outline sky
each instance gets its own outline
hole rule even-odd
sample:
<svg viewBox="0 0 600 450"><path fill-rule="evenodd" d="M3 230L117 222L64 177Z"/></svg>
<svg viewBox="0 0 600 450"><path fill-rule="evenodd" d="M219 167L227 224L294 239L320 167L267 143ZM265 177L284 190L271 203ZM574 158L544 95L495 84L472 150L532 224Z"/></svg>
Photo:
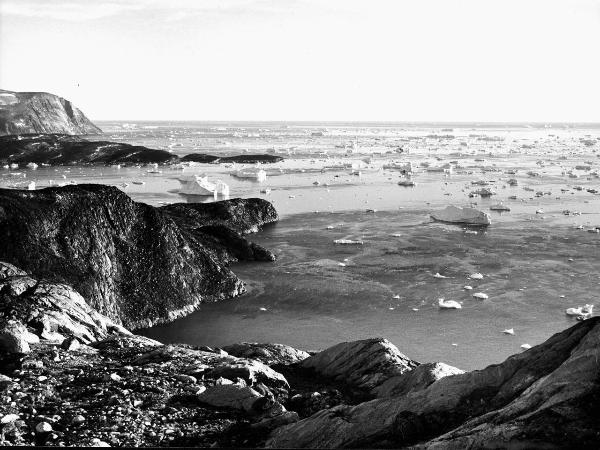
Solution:
<svg viewBox="0 0 600 450"><path fill-rule="evenodd" d="M92 120L250 120L371 121L461 121L600 122L600 0L92 0L0 0L0 89L51 92L70 100Z"/></svg>

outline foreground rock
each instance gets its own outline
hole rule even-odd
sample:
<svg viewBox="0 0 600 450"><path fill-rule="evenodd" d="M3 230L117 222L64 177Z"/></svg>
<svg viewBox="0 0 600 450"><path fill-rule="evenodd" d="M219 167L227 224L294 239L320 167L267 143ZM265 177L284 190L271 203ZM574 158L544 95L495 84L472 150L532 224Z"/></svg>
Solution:
<svg viewBox="0 0 600 450"><path fill-rule="evenodd" d="M366 340L341 343L316 354L301 362L301 366L315 371L320 374L345 383L360 389L376 394L379 388L389 380L409 372L419 364L402 354L395 346L385 339L376 338Z"/></svg>
<svg viewBox="0 0 600 450"><path fill-rule="evenodd" d="M592 318L553 336L548 341L527 351L509 358L504 362L482 370L442 378L424 389L409 392L402 396L375 400L355 406L340 406L321 411L308 418L276 430L266 446L273 447L404 447L418 444L423 448L478 448L491 446L501 448L565 448L592 448L600 439L599 406L600 382L598 375L600 367L600 318Z"/></svg>
<svg viewBox="0 0 600 450"><path fill-rule="evenodd" d="M40 277L67 283L84 296L92 307L115 322L131 328L172 320L191 311L200 303L237 295L244 291L243 283L226 267L231 261L242 260L272 261L275 257L264 248L248 242L240 233L277 220L277 214L271 203L258 199L237 199L209 204L176 204L162 209L135 202L117 188L99 185L80 185L34 191L0 190L0 258Z"/></svg>
<svg viewBox="0 0 600 450"><path fill-rule="evenodd" d="M100 165L123 164L170 163L177 162L179 158L166 151L151 149L141 146L104 141L90 141L80 137L56 134L8 136L0 136L0 165L15 164L23 166L29 163L53 165Z"/></svg>
<svg viewBox="0 0 600 450"><path fill-rule="evenodd" d="M32 133L94 134L99 134L103 132L96 126L78 109L69 101L52 94L40 92L14 92L0 89L0 135Z"/></svg>

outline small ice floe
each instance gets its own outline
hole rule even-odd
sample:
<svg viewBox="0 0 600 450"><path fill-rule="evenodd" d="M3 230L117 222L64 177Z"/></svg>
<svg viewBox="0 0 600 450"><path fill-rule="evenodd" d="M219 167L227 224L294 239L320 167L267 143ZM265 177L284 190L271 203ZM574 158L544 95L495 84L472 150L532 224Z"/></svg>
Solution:
<svg viewBox="0 0 600 450"><path fill-rule="evenodd" d="M537 211L536 209L536 214L544 214L544 213L543 209L538 209Z"/></svg>
<svg viewBox="0 0 600 450"><path fill-rule="evenodd" d="M361 240L357 240L341 239L336 239L335 241L334 239L334 244L343 245L362 245L365 243Z"/></svg>
<svg viewBox="0 0 600 450"><path fill-rule="evenodd" d="M10 164L10 169L18 169L19 167L19 165L15 163Z"/></svg>
<svg viewBox="0 0 600 450"><path fill-rule="evenodd" d="M445 276L444 276L439 273L436 273L432 276L435 278L439 278L444 279L449 277Z"/></svg>
<svg viewBox="0 0 600 450"><path fill-rule="evenodd" d="M522 350L527 350L531 348L531 345L530 345L526 343L520 346Z"/></svg>
<svg viewBox="0 0 600 450"><path fill-rule="evenodd" d="M400 295L397 294L393 296L393 299L400 299Z"/></svg>
<svg viewBox="0 0 600 450"><path fill-rule="evenodd" d="M143 185L146 183L143 181L132 181L133 184L138 185Z"/></svg>
<svg viewBox="0 0 600 450"><path fill-rule="evenodd" d="M122 183L121 182L120 187L125 188L126 188L130 185L127 183Z"/></svg>
<svg viewBox="0 0 600 450"><path fill-rule="evenodd" d="M375 209L368 209L367 208L366 213L375 213L378 211Z"/></svg>
<svg viewBox="0 0 600 450"><path fill-rule="evenodd" d="M469 278L479 280L483 279L485 277L480 273L474 273L470 275Z"/></svg>
<svg viewBox="0 0 600 450"><path fill-rule="evenodd" d="M488 295L484 293L478 292L479 293L474 293L472 296L475 298L483 300L488 299Z"/></svg>
<svg viewBox="0 0 600 450"><path fill-rule="evenodd" d="M594 305L588 304L574 308L570 308L566 309L566 314L570 316L575 316L579 319L587 319L591 317L593 312L593 309Z"/></svg>
<svg viewBox="0 0 600 450"><path fill-rule="evenodd" d="M38 168L38 164L37 164L33 162L29 162L26 166L28 168L34 170Z"/></svg>
<svg viewBox="0 0 600 450"><path fill-rule="evenodd" d="M462 305L456 301L452 300L447 300L447 301L442 298L438 298L438 305L440 309L461 309Z"/></svg>
<svg viewBox="0 0 600 450"><path fill-rule="evenodd" d="M510 335L514 335L515 333L513 328L509 328L511 329L506 329L502 331L502 333Z"/></svg>
<svg viewBox="0 0 600 450"><path fill-rule="evenodd" d="M400 237L403 235L399 233L392 233L391 236L394 237Z"/></svg>
<svg viewBox="0 0 600 450"><path fill-rule="evenodd" d="M329 225L325 228L328 230L329 230L336 228L332 225Z"/></svg>
<svg viewBox="0 0 600 450"><path fill-rule="evenodd" d="M391 310L395 310L395 308L394 307L390 307L387 309Z"/></svg>
<svg viewBox="0 0 600 450"><path fill-rule="evenodd" d="M463 289L468 290L473 290L473 287L469 285L465 285L463 288Z"/></svg>
<svg viewBox="0 0 600 450"><path fill-rule="evenodd" d="M35 190L36 188L36 183L32 181L32 182L29 183L27 189L31 191L31 190Z"/></svg>
<svg viewBox="0 0 600 450"><path fill-rule="evenodd" d="M417 308L412 308L412 311L416 311L415 312L420 310Z"/></svg>
<svg viewBox="0 0 600 450"><path fill-rule="evenodd" d="M397 183L397 184L401 186L409 187L413 187L417 185L416 184L414 181L410 180L402 180Z"/></svg>
<svg viewBox="0 0 600 450"><path fill-rule="evenodd" d="M265 312L263 311L267 311L267 309L263 307L260 307L259 310Z"/></svg>
<svg viewBox="0 0 600 450"><path fill-rule="evenodd" d="M268 194L267 195L271 193L271 189L269 188L264 188L266 189L262 189L261 188L260 193Z"/></svg>
<svg viewBox="0 0 600 450"><path fill-rule="evenodd" d="M340 263L339 261L338 266L343 267L347 266L346 265L345 263L341 262Z"/></svg>
<svg viewBox="0 0 600 450"><path fill-rule="evenodd" d="M510 211L510 208L502 203L500 201L500 203L490 206L490 208L489 209L493 211L499 211L501 212L506 211Z"/></svg>
<svg viewBox="0 0 600 450"><path fill-rule="evenodd" d="M491 217L486 213L473 208L467 207L462 208L451 205L442 210L431 214L431 218L437 221L449 223L457 223L478 226L487 226L491 224Z"/></svg>

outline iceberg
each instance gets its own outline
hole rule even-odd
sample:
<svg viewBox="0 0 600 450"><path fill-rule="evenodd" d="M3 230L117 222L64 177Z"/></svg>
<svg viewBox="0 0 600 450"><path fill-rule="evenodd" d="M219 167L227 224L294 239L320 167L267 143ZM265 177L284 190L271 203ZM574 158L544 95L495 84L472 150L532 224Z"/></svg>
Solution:
<svg viewBox="0 0 600 450"><path fill-rule="evenodd" d="M491 224L491 217L486 213L470 207L458 207L451 205L442 210L431 214L432 219L442 222L479 226L487 226Z"/></svg>
<svg viewBox="0 0 600 450"><path fill-rule="evenodd" d="M193 175L177 178L181 185L179 192L181 194L188 195L211 196L216 195L216 184L209 181L207 175Z"/></svg>
<svg viewBox="0 0 600 450"><path fill-rule="evenodd" d="M247 169L243 170L238 170L232 173L232 175L238 178L253 179L257 181L261 182L266 180L267 176L266 172L262 169Z"/></svg>

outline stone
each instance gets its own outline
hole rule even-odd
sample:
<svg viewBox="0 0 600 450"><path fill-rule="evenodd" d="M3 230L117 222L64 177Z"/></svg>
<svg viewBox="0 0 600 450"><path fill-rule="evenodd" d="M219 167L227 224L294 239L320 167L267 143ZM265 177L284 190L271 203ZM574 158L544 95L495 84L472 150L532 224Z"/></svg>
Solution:
<svg viewBox="0 0 600 450"><path fill-rule="evenodd" d="M44 421L38 423L35 428L36 433L40 434L49 433L53 430L53 429L50 423Z"/></svg>
<svg viewBox="0 0 600 450"><path fill-rule="evenodd" d="M377 388L387 380L401 375L417 367L419 363L410 359L399 351L391 342L382 338L375 338L364 340L341 343L320 352L300 362L301 367L312 369L319 374L354 387L376 394Z"/></svg>
<svg viewBox="0 0 600 450"><path fill-rule="evenodd" d="M10 321L0 328L0 350L10 353L24 354L30 352L30 347L28 341L29 334L26 328L22 323L14 321Z"/></svg>
<svg viewBox="0 0 600 450"><path fill-rule="evenodd" d="M286 365L296 363L309 357L309 353L286 345L266 343L250 343L244 342L224 347L223 349L233 356L257 360L267 365L281 364Z"/></svg>
<svg viewBox="0 0 600 450"><path fill-rule="evenodd" d="M264 397L250 387L241 387L234 384L219 384L207 388L205 391L198 395L198 400L203 403L216 407L221 407L242 410L246 412L258 412L262 407L262 400Z"/></svg>
<svg viewBox="0 0 600 450"><path fill-rule="evenodd" d="M0 419L0 423L3 424L8 424L16 421L19 420L19 415L15 414L6 414Z"/></svg>

